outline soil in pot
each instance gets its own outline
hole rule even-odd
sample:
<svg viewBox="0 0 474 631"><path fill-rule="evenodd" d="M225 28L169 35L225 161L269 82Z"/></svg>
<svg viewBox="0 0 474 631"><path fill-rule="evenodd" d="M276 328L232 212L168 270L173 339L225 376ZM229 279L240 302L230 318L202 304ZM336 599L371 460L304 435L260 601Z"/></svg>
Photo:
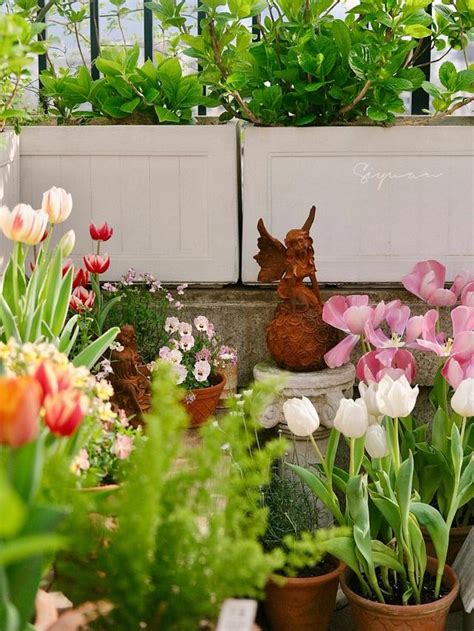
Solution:
<svg viewBox="0 0 474 631"><path fill-rule="evenodd" d="M279 584L278 580L270 579L266 587L266 598L264 604L265 612L271 631L323 631L328 628L334 610L339 580L339 576L345 568L344 564L329 557L316 567L308 569L304 574L310 575L296 578L286 578L284 584Z"/></svg>
<svg viewBox="0 0 474 631"><path fill-rule="evenodd" d="M190 418L190 427L195 428L200 426L204 423L215 413L219 399L225 386L226 380L224 375L220 373L210 378L211 386L206 388L195 389L191 391L191 395L188 395L185 400L185 404Z"/></svg>
<svg viewBox="0 0 474 631"><path fill-rule="evenodd" d="M411 631L444 631L449 610L459 590L459 583L456 575L450 566L445 566L442 593L439 599L434 600L434 577L437 566L437 560L433 558L428 558L427 567L427 573L422 598L422 604L416 605L406 605L398 604L401 600L401 593L396 593L393 599L394 604L380 602L371 600L360 595L360 588L351 571L346 570L341 577L341 586L350 604L352 617L356 631L397 631L404 629Z"/></svg>

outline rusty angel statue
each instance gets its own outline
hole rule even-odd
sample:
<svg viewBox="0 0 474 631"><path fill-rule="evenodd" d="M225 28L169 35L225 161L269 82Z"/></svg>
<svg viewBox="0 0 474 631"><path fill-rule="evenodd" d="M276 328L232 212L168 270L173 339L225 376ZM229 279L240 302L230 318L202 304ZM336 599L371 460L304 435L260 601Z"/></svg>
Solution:
<svg viewBox="0 0 474 631"><path fill-rule="evenodd" d="M309 234L316 215L316 209L313 205L306 221L301 229L290 230L286 236L284 245L270 234L261 218L257 225L260 236L258 240L259 253L254 257L261 268L258 278L259 282L268 282L279 281L277 293L282 300L275 312L273 319L267 327L267 345L274 360L280 367L294 371L309 371L325 368L324 355L338 341L336 331L322 320L322 304L316 273L314 258L313 240ZM311 286L303 284L306 278L310 278Z"/></svg>

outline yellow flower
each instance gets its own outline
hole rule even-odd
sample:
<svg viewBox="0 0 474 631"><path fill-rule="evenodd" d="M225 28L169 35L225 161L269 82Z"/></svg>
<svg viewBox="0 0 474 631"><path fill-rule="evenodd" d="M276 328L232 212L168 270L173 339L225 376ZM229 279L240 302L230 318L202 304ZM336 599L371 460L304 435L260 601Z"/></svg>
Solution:
<svg viewBox="0 0 474 631"><path fill-rule="evenodd" d="M104 401L108 401L112 397L114 393L113 389L109 382L103 379L96 383L95 392L97 397Z"/></svg>

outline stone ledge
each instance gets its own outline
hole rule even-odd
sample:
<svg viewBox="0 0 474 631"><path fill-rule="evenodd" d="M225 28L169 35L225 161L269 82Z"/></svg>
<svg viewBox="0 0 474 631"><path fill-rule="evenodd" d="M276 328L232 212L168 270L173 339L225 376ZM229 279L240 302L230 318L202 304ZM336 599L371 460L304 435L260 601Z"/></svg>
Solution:
<svg viewBox="0 0 474 631"><path fill-rule="evenodd" d="M189 319L203 313L214 322L219 333L225 342L236 346L239 351L239 386L245 386L252 381L252 371L256 364L270 360L265 341L265 329L278 303L275 287L234 286L218 287L188 288L184 299L185 307L181 317ZM410 307L413 315L423 314L429 307L399 286L387 286L347 285L343 287L322 287L322 297L325 301L333 294L342 294L367 293L373 303L383 300L387 302L399 298ZM415 352L418 367L417 382L421 386L432 385L437 366L437 357L432 353ZM442 329L450 331L449 311L444 310L441 315ZM357 361L358 355L354 354L353 360Z"/></svg>

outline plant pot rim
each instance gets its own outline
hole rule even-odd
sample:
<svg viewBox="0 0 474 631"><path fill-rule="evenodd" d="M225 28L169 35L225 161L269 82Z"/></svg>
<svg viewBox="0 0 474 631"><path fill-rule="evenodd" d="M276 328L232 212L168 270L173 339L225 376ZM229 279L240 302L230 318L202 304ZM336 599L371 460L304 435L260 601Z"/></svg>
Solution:
<svg viewBox="0 0 474 631"><path fill-rule="evenodd" d="M275 574L271 575L269 581L278 587L293 586L312 586L329 581L341 575L347 567L342 561L338 561L338 564L336 568L326 573L312 577L287 577ZM280 579L284 579L285 582L280 584ZM276 576L278 580L274 580Z"/></svg>
<svg viewBox="0 0 474 631"><path fill-rule="evenodd" d="M359 606L372 609L380 614L386 614L389 612L394 617L404 617L408 615L411 618L421 618L429 614L441 609L449 608L456 598L459 590L459 580L454 570L450 566L445 565L443 577L450 586L450 591L440 599L428 603L411 605L394 605L371 600L360 595L353 591L348 583L348 578L354 574L348 567L342 574L340 580L341 587L348 600L353 602ZM436 567L437 563L437 559L428 556L427 571L429 572L430 568Z"/></svg>
<svg viewBox="0 0 474 631"><path fill-rule="evenodd" d="M451 536L468 535L473 525L469 525L465 526L452 526L449 532L450 537ZM428 530L423 526L421 528L423 535L428 534Z"/></svg>
<svg viewBox="0 0 474 631"><path fill-rule="evenodd" d="M209 386L202 388L196 388L190 390L197 396L200 392L205 392L210 394L224 386L227 380L225 375L221 372L218 372L213 375L211 373L211 379L213 376L218 379L217 383L212 384Z"/></svg>

